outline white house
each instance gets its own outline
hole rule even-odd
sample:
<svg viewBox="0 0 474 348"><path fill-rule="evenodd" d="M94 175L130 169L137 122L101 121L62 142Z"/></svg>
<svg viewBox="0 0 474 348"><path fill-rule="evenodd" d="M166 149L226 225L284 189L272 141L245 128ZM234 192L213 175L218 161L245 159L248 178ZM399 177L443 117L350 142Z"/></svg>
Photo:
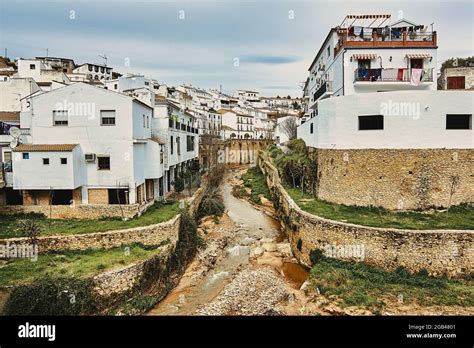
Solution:
<svg viewBox="0 0 474 348"><path fill-rule="evenodd" d="M319 114L298 127L298 138L304 139L307 146L324 149L427 149L440 148L453 149L474 148L474 134L472 128L472 117L474 101L474 93L455 91L393 91L382 93L367 93L327 99L319 102Z"/></svg>
<svg viewBox="0 0 474 348"><path fill-rule="evenodd" d="M309 78L307 88L310 97L309 107L313 116L318 113L318 101L331 96L341 96L361 93L380 92L399 90L436 90L436 75L434 71L437 59L437 35L431 26L415 23L404 19L393 21L390 15L348 15L340 25L330 30L309 68Z"/></svg>
<svg viewBox="0 0 474 348"><path fill-rule="evenodd" d="M473 109L467 106L472 102L472 95L446 94L436 90L437 86L433 72L436 65L437 49L437 35L430 27L402 19L392 23L390 15L372 15L368 18L358 15L346 17L341 25L331 30L309 68L310 74L307 86L309 93L309 108L313 117L298 128L298 136L304 139L309 146L320 148L330 147L334 148L355 147L366 148L412 148L466 146L472 143L470 128L459 132L454 139L445 135L452 135L448 123L452 119L451 114L471 114ZM372 26L358 26L363 21L372 22ZM419 75L413 80L414 71Z"/></svg>
<svg viewBox="0 0 474 348"><path fill-rule="evenodd" d="M163 175L163 164L160 156L163 144L152 135L153 109L132 97L82 83L77 83L46 93L34 95L28 99L28 109L20 115L22 124L29 124L33 142L20 145L13 150L16 154L13 158L13 190L21 190L24 204L47 204L47 198L53 196L53 204L116 204L141 203L155 199L163 194L163 187L159 185L159 180Z"/></svg>
<svg viewBox="0 0 474 348"><path fill-rule="evenodd" d="M183 110L181 107L165 97L157 96L155 100L154 115L152 124L153 136L165 143L164 152L164 186L166 192L171 191L174 179L190 165L192 161L196 161L199 153L199 138L196 118L188 112Z"/></svg>
<svg viewBox="0 0 474 348"><path fill-rule="evenodd" d="M112 74L113 68L102 64L85 63L76 67L73 71L74 74L85 74L86 78L91 81L96 80L94 81L99 81L103 82L112 79Z"/></svg>
<svg viewBox="0 0 474 348"><path fill-rule="evenodd" d="M61 70L59 70L51 66L49 62L44 62L40 59L17 59L18 72L12 77L21 78L32 78L43 90L48 91L70 84L71 82L67 75Z"/></svg>
<svg viewBox="0 0 474 348"><path fill-rule="evenodd" d="M247 114L237 110L220 109L216 111L221 115L221 116L225 139L233 138L238 139L252 139L254 136L254 116Z"/></svg>

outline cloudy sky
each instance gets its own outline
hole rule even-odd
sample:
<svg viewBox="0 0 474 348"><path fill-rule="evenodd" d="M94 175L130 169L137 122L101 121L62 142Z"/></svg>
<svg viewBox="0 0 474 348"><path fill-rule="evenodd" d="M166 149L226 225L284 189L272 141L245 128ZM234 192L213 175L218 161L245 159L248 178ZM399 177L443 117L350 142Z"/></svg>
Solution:
<svg viewBox="0 0 474 348"><path fill-rule="evenodd" d="M210 88L222 88L224 92L232 93L239 88L260 90L264 95L301 95L299 84L306 79L308 67L331 27L339 25L346 14L391 14L395 20L401 10L406 19L426 25L433 23L439 38L438 63L450 57L473 55L474 9L472 0L365 1L313 0L299 1L259 0L204 0L182 1L131 0L0 0L0 45L2 56L6 47L10 58L44 56L48 47L50 56L71 57L78 63L102 63L100 55L107 54L109 65L119 72L141 73L155 78L164 83L177 85L183 83Z"/></svg>

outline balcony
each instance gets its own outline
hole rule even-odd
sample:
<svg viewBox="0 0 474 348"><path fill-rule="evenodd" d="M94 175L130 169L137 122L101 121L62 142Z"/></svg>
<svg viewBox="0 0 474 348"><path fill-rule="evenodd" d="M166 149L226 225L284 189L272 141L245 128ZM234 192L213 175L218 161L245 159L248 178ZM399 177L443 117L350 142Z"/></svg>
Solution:
<svg viewBox="0 0 474 348"><path fill-rule="evenodd" d="M370 83L375 83L379 84L384 82L393 83L410 83L411 79L411 69L405 68L385 68L371 69L359 68L354 71L354 84L365 84L365 82ZM433 83L433 68L429 68L427 69L422 69L422 73L420 83Z"/></svg>
<svg viewBox="0 0 474 348"><path fill-rule="evenodd" d="M437 48L437 35L436 31L423 33L413 32L392 32L385 36L378 35L376 31L369 35L361 37L359 36L352 36L348 34L348 30L346 28L338 30L338 42L334 49L334 55L337 55L341 49L346 48L396 48L403 47L407 48L420 47L424 47Z"/></svg>
<svg viewBox="0 0 474 348"><path fill-rule="evenodd" d="M315 102L321 99L327 98L333 94L333 86L332 81L326 81L313 93L313 97L312 100L310 104L310 108L314 108Z"/></svg>

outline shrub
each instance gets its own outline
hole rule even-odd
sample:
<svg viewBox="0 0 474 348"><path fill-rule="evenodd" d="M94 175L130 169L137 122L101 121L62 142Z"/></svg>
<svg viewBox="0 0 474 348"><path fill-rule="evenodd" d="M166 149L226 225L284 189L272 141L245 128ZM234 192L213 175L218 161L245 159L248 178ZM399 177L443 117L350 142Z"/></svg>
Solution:
<svg viewBox="0 0 474 348"><path fill-rule="evenodd" d="M174 187L174 190L179 193L183 191L185 187L185 182L183 178L179 176L175 178L175 179L172 183Z"/></svg>
<svg viewBox="0 0 474 348"><path fill-rule="evenodd" d="M225 211L225 207L223 203L222 198L219 193L218 189L214 187L211 187L203 198L199 206L198 211L197 217L200 218L206 216L222 216L223 212Z"/></svg>
<svg viewBox="0 0 474 348"><path fill-rule="evenodd" d="M77 315L87 313L95 312L97 307L92 292L92 280L70 277L61 277L57 278L45 277L30 284L22 285L14 289L11 294L5 305L4 312L5 315Z"/></svg>

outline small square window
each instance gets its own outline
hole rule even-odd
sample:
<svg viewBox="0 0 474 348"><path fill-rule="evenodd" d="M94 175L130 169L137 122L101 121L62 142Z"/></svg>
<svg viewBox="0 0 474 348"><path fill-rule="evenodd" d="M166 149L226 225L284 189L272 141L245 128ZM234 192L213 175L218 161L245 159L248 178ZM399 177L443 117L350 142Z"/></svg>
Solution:
<svg viewBox="0 0 474 348"><path fill-rule="evenodd" d="M61 158L60 161L62 165L66 165L67 163L67 158Z"/></svg>
<svg viewBox="0 0 474 348"><path fill-rule="evenodd" d="M22 158L26 160L29 159L29 153L23 153L22 156Z"/></svg>
<svg viewBox="0 0 474 348"><path fill-rule="evenodd" d="M49 159L50 158L44 158L42 159L43 161L43 165L49 165L50 164Z"/></svg>
<svg viewBox="0 0 474 348"><path fill-rule="evenodd" d="M384 128L384 119L383 115L369 115L367 116L360 116L358 117L359 123L359 130L383 130Z"/></svg>
<svg viewBox="0 0 474 348"><path fill-rule="evenodd" d="M447 114L446 117L446 129L451 130L468 130L472 129L472 115L470 114Z"/></svg>
<svg viewBox="0 0 474 348"><path fill-rule="evenodd" d="M110 170L110 157L106 156L101 156L103 157L98 157L98 170Z"/></svg>
<svg viewBox="0 0 474 348"><path fill-rule="evenodd" d="M100 113L100 118L101 126L115 126L116 124L116 115L115 110L101 110Z"/></svg>
<svg viewBox="0 0 474 348"><path fill-rule="evenodd" d="M36 68L35 64L30 64L30 70L35 70L35 66Z"/></svg>

